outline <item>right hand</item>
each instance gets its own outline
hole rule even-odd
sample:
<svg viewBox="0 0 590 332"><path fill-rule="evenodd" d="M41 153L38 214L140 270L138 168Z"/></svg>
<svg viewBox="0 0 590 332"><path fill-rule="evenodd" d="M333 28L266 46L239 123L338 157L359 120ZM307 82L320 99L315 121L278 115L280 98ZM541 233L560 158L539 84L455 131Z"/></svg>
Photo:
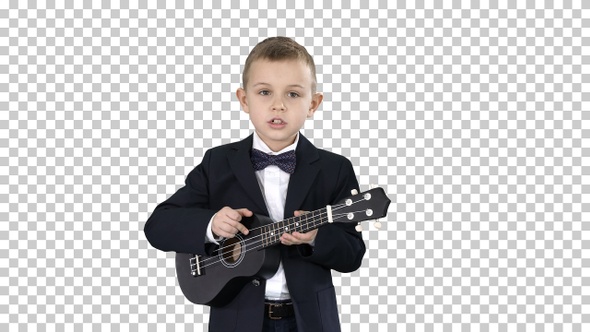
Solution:
<svg viewBox="0 0 590 332"><path fill-rule="evenodd" d="M215 236L219 236L225 238L232 238L239 232L247 236L249 232L247 228L241 223L242 217L250 217L254 213L246 208L234 209L226 206L217 212L212 222L211 229Z"/></svg>

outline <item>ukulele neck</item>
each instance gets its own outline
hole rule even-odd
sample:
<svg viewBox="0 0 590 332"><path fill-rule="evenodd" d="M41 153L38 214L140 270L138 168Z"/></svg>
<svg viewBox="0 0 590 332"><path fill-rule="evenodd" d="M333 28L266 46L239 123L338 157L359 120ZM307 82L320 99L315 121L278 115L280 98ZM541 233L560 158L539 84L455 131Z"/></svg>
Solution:
<svg viewBox="0 0 590 332"><path fill-rule="evenodd" d="M261 227L261 232L260 236L262 240L262 247L265 248L280 243L281 234L297 232L304 233L317 228L331 221L331 211L329 207L325 207L299 216L289 218L276 222Z"/></svg>

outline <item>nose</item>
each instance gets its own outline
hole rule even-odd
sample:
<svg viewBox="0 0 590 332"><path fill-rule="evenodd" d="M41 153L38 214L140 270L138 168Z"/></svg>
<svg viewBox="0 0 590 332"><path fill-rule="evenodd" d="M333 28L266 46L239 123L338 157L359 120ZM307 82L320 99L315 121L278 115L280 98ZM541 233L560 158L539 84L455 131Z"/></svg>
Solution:
<svg viewBox="0 0 590 332"><path fill-rule="evenodd" d="M273 100L272 109L274 111L281 111L281 112L286 110L286 108L282 99L283 98L278 97Z"/></svg>

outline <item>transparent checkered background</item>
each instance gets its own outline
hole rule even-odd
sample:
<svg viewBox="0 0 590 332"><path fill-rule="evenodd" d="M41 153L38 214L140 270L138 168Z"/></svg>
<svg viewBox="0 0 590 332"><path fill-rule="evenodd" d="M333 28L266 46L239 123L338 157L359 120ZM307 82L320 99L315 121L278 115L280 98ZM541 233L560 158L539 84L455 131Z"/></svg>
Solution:
<svg viewBox="0 0 590 332"><path fill-rule="evenodd" d="M416 1L381 1L293 2L217 1L195 8L192 1L7 1L0 3L0 331L198 331L206 328L208 308L188 303L176 285L173 256L150 247L143 234L144 223L155 206L181 187L187 173L200 161L206 149L246 137L252 129L233 92L240 86L242 65L251 47L268 36L287 35L306 46L317 62L319 86L326 100L314 119L307 122L304 132L316 145L350 157L363 189L374 183L384 187L393 200L381 232L366 223L364 235L368 249L361 269L351 274L334 273L343 331L590 331L590 54L590 4L579 0L552 5L552 1Z"/></svg>

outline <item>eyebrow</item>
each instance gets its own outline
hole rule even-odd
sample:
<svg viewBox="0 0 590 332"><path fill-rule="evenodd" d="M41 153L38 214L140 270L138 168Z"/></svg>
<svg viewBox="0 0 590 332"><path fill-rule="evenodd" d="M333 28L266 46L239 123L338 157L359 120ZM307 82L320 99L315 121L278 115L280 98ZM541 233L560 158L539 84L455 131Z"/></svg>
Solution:
<svg viewBox="0 0 590 332"><path fill-rule="evenodd" d="M299 84L291 84L286 87L291 88L296 88L305 89L305 87ZM253 87L256 87L261 85L272 86L271 84L263 82L258 82L253 85Z"/></svg>

